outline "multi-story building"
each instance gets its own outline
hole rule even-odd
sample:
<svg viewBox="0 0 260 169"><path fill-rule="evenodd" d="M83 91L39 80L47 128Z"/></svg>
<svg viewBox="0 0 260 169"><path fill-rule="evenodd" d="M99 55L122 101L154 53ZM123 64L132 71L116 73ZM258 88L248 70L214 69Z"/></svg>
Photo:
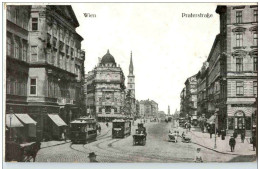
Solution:
<svg viewBox="0 0 260 169"><path fill-rule="evenodd" d="M187 111L186 113L185 107L185 103L186 91L186 87L184 87L181 92L180 97L180 116L182 117L186 117Z"/></svg>
<svg viewBox="0 0 260 169"><path fill-rule="evenodd" d="M100 59L98 64L93 70L88 73L86 78L87 84L87 110L91 116L96 117L99 121L112 120L116 118L121 118L125 116L123 108L125 103L125 88L126 90L125 83L125 77L121 67L116 64L114 57L110 54L108 49L106 54Z"/></svg>
<svg viewBox="0 0 260 169"><path fill-rule="evenodd" d="M208 62L204 62L202 67L200 71L198 72L196 77L197 81L197 115L201 117L205 117L208 118L211 116L208 113L208 105L207 88L207 78L208 66Z"/></svg>
<svg viewBox="0 0 260 169"><path fill-rule="evenodd" d="M147 99L149 100L142 100L139 102L140 106L140 116L143 118L157 118L158 116L158 103L154 102L156 101L151 100Z"/></svg>
<svg viewBox="0 0 260 169"><path fill-rule="evenodd" d="M185 106L185 110L186 110L190 121L198 119L197 118L197 85L196 74L187 79L185 83L186 89Z"/></svg>
<svg viewBox="0 0 260 169"><path fill-rule="evenodd" d="M206 117L208 118L212 117L216 117L217 114L218 116L217 122L216 123L212 122L210 122L216 124L216 127L219 128L218 125L222 126L221 125L224 121L225 117L221 116L219 112L220 102L220 89L222 85L221 79L221 75L223 72L223 68L222 70L223 65L223 61L221 57L220 56L220 35L217 35L214 42L209 55L207 59L208 64L209 63L207 79L207 86L206 91L207 89L207 95L208 105ZM210 118L213 120L215 118Z"/></svg>
<svg viewBox="0 0 260 169"><path fill-rule="evenodd" d="M227 129L228 133L239 132L237 133L245 132L247 136L251 135L252 125L252 115L256 110L255 103L257 96L257 91L258 51L258 5L242 5L240 6L218 6L216 11L220 16L220 29L219 40L220 48L216 55L220 58L220 96L218 118L220 118L223 123L219 124L221 128Z"/></svg>
<svg viewBox="0 0 260 169"><path fill-rule="evenodd" d="M14 113L28 113L37 123L37 138L41 140L44 137L60 137L61 130L60 126L66 125L69 121L83 113L84 105L84 95L80 95L83 90L84 65L85 53L81 49L81 41L84 39L75 31L79 24L71 6L67 5L62 6L44 5L34 5L32 6L7 6L7 66L6 89L6 111L13 109Z"/></svg>

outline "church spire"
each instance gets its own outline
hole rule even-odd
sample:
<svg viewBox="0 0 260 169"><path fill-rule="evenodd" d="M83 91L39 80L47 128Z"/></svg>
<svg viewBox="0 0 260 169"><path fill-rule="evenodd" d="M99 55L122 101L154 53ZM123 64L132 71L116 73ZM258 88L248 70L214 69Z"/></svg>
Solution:
<svg viewBox="0 0 260 169"><path fill-rule="evenodd" d="M131 55L129 69L129 74L132 75L133 75L133 70L134 70L133 66L132 57L132 52L131 50Z"/></svg>

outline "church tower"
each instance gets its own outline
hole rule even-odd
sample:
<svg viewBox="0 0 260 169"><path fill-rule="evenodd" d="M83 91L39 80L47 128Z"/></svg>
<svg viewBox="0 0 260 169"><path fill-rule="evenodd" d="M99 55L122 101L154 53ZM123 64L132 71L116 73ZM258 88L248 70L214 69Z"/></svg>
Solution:
<svg viewBox="0 0 260 169"><path fill-rule="evenodd" d="M131 56L130 60L129 71L128 80L127 89L130 90L131 90L132 97L135 98L135 77L133 72L134 70L132 58L132 53L131 51Z"/></svg>

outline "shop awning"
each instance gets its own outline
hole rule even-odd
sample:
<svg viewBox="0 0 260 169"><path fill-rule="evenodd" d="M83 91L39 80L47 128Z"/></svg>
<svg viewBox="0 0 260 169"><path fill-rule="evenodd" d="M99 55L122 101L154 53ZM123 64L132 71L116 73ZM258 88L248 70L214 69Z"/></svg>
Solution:
<svg viewBox="0 0 260 169"><path fill-rule="evenodd" d="M98 114L98 117L107 117L105 118L109 117L113 118L111 117L116 118L124 118L127 116L120 114Z"/></svg>
<svg viewBox="0 0 260 169"><path fill-rule="evenodd" d="M207 120L207 123L211 124L215 124L215 121L216 117L217 116L213 115Z"/></svg>
<svg viewBox="0 0 260 169"><path fill-rule="evenodd" d="M50 118L58 127L63 126L67 126L67 124L62 120L58 114L48 114L48 115Z"/></svg>
<svg viewBox="0 0 260 169"><path fill-rule="evenodd" d="M28 124L35 124L35 126L37 122L32 119L28 114L15 114L16 118L17 116L19 120L20 119L23 123Z"/></svg>
<svg viewBox="0 0 260 169"><path fill-rule="evenodd" d="M24 127L24 126L14 114L10 115L12 114L6 114L6 126L10 128L20 127Z"/></svg>

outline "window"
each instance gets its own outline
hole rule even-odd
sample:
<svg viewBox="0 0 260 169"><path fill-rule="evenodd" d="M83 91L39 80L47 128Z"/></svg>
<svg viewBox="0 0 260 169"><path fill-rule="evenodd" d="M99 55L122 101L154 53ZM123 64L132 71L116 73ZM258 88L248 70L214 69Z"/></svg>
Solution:
<svg viewBox="0 0 260 169"><path fill-rule="evenodd" d="M258 45L258 33L256 32L254 32L253 37L253 45L256 46Z"/></svg>
<svg viewBox="0 0 260 169"><path fill-rule="evenodd" d="M18 59L19 57L19 44L16 40L14 46L15 48L14 53L14 57Z"/></svg>
<svg viewBox="0 0 260 169"><path fill-rule="evenodd" d="M36 95L37 93L37 82L36 78L31 78L30 81L30 95Z"/></svg>
<svg viewBox="0 0 260 169"><path fill-rule="evenodd" d="M25 12L23 15L23 23L22 27L27 30L28 28L28 21L27 14Z"/></svg>
<svg viewBox="0 0 260 169"><path fill-rule="evenodd" d="M27 45L25 44L23 44L23 55L21 56L23 56L22 60L25 61L27 60Z"/></svg>
<svg viewBox="0 0 260 169"><path fill-rule="evenodd" d="M257 81L254 81L253 84L253 92L254 96L257 96Z"/></svg>
<svg viewBox="0 0 260 169"><path fill-rule="evenodd" d="M9 78L7 78L6 83L6 94L11 94L11 83ZM7 77L8 77L8 76L7 75Z"/></svg>
<svg viewBox="0 0 260 169"><path fill-rule="evenodd" d="M69 55L69 47L70 46L66 45L66 54Z"/></svg>
<svg viewBox="0 0 260 169"><path fill-rule="evenodd" d="M253 69L254 71L258 71L258 59L259 58L255 57L253 59Z"/></svg>
<svg viewBox="0 0 260 169"><path fill-rule="evenodd" d="M236 36L236 47L240 47L243 46L243 37L242 33L237 33Z"/></svg>
<svg viewBox="0 0 260 169"><path fill-rule="evenodd" d="M254 10L254 21L257 22L258 22L258 10Z"/></svg>
<svg viewBox="0 0 260 169"><path fill-rule="evenodd" d="M12 51L13 49L11 37L7 37L7 54L8 56L12 56Z"/></svg>
<svg viewBox="0 0 260 169"><path fill-rule="evenodd" d="M71 57L73 57L74 51L72 47L71 50Z"/></svg>
<svg viewBox="0 0 260 169"><path fill-rule="evenodd" d="M242 11L236 11L236 23L242 23Z"/></svg>
<svg viewBox="0 0 260 169"><path fill-rule="evenodd" d="M38 47L36 46L31 46L31 57L30 61L33 62L39 61L38 60L38 55L37 57L38 51Z"/></svg>
<svg viewBox="0 0 260 169"><path fill-rule="evenodd" d="M64 40L62 39L64 39L64 33L62 28L60 28L60 39Z"/></svg>
<svg viewBox="0 0 260 169"><path fill-rule="evenodd" d="M32 31L37 31L38 29L38 18L32 18Z"/></svg>
<svg viewBox="0 0 260 169"><path fill-rule="evenodd" d="M57 44L57 39L55 38L53 38L53 47L56 48Z"/></svg>
<svg viewBox="0 0 260 169"><path fill-rule="evenodd" d="M236 82L236 95L238 96L242 96L244 93L244 87L243 82Z"/></svg>
<svg viewBox="0 0 260 169"><path fill-rule="evenodd" d="M236 71L238 72L242 72L243 70L243 58L236 58Z"/></svg>
<svg viewBox="0 0 260 169"><path fill-rule="evenodd" d="M19 9L17 9L19 8L15 9L15 23L18 23L19 17Z"/></svg>

